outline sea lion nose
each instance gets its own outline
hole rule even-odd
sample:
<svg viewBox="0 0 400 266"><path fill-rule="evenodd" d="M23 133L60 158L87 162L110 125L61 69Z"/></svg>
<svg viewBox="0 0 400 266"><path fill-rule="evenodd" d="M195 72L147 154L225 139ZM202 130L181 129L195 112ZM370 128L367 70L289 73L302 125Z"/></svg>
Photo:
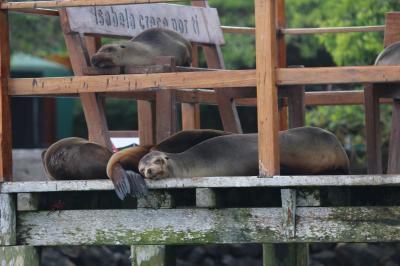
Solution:
<svg viewBox="0 0 400 266"><path fill-rule="evenodd" d="M147 169L147 175L152 175L152 170L151 169Z"/></svg>

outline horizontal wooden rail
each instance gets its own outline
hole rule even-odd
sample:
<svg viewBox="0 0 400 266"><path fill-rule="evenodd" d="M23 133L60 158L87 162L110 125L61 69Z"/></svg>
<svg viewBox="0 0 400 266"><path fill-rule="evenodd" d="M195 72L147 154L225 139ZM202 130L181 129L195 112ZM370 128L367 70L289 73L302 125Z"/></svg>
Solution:
<svg viewBox="0 0 400 266"><path fill-rule="evenodd" d="M219 71L189 72L149 74L114 75L92 76L83 76L52 78L35 78L13 79L9 79L9 95L30 95L63 94L69 94L91 92L104 92L141 91L152 90L156 88L166 89L205 88L244 87L248 87L255 86L255 70L221 70Z"/></svg>
<svg viewBox="0 0 400 266"><path fill-rule="evenodd" d="M17 242L21 245L39 246L68 245L123 245L146 244L175 244L252 243L303 242L377 242L400 241L400 207L297 207L295 233L293 237L287 237L282 225L284 219L282 208L253 208L209 209L170 209L148 210L144 209L128 210L66 210L59 212L20 212L17 217Z"/></svg>
<svg viewBox="0 0 400 266"><path fill-rule="evenodd" d="M49 78L31 78L9 79L9 95L16 96L30 95L71 94L90 92L135 92L162 89L171 89L220 88L233 87L237 88L252 87L256 86L256 79L255 70L221 70L217 71L191 72L148 74L113 75L91 76L84 76ZM277 76L277 85L301 85L324 84L382 83L393 83L400 82L400 66L356 66L354 67L331 67L309 68L280 68L276 70Z"/></svg>
<svg viewBox="0 0 400 266"><path fill-rule="evenodd" d="M256 176L228 177L209 177L187 178L177 178L161 180L145 180L150 189L167 189L202 188L206 187L215 188L238 187L310 187L369 186L400 186L400 175L323 175L321 176L275 176L272 178L260 178ZM113 184L108 180L76 180L74 181L39 181L17 182L5 182L0 184L0 193L14 193L37 192L84 191L89 191L114 190Z"/></svg>
<svg viewBox="0 0 400 266"><path fill-rule="evenodd" d="M54 8L66 7L83 6L95 6L108 5L137 4L159 3L172 2L182 2L182 0L63 0L61 1L57 0L55 1L37 1L15 2L2 2L0 5L0 9L7 9L11 10L16 9Z"/></svg>
<svg viewBox="0 0 400 266"><path fill-rule="evenodd" d="M255 34L255 28L253 27L245 27L227 26L221 26L221 30L222 29L224 33L233 33L250 34Z"/></svg>
<svg viewBox="0 0 400 266"><path fill-rule="evenodd" d="M17 9L12 11L14 12L23 13L37 15L57 16L59 16L59 11L54 9L36 8L38 9Z"/></svg>

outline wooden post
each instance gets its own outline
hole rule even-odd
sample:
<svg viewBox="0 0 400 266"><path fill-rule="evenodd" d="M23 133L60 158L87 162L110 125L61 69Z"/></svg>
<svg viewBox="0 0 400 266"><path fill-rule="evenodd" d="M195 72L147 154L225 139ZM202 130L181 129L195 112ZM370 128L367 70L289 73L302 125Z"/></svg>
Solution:
<svg viewBox="0 0 400 266"><path fill-rule="evenodd" d="M279 174L279 154L278 131L278 114L277 91L275 72L276 62L276 31L275 8L275 0L256 0L255 5L256 31L256 62L257 68L256 72L257 82L257 102L258 124L259 152L259 165L261 177L270 177Z"/></svg>
<svg viewBox="0 0 400 266"><path fill-rule="evenodd" d="M197 188L196 191L196 206L200 208L215 208L217 205L217 195L215 191L215 190L208 188Z"/></svg>
<svg viewBox="0 0 400 266"><path fill-rule="evenodd" d="M0 182L12 180L12 143L11 120L11 115L10 98L8 94L8 81L10 74L10 58L9 35L8 10L0 10L0 84L1 88L0 101L0 113L1 117L0 130Z"/></svg>
<svg viewBox="0 0 400 266"><path fill-rule="evenodd" d="M18 193L17 196L17 210L20 211L33 211L38 209L39 201L39 193Z"/></svg>
<svg viewBox="0 0 400 266"><path fill-rule="evenodd" d="M0 245L9 246L16 244L16 213L15 194L0 194Z"/></svg>
<svg viewBox="0 0 400 266"><path fill-rule="evenodd" d="M388 167L387 174L399 174L400 172L400 164L399 160L400 156L400 100L398 99L394 99L393 104L391 132L389 146L389 152Z"/></svg>
<svg viewBox="0 0 400 266"><path fill-rule="evenodd" d="M171 266L175 265L175 251L173 246L161 245L132 245L131 248L131 258L132 266ZM152 190L149 195L145 198L138 199L138 208L173 208L175 205L174 199L172 194L167 191L156 191Z"/></svg>
<svg viewBox="0 0 400 266"><path fill-rule="evenodd" d="M183 103L181 104L182 116L182 130L200 129L200 105L196 103Z"/></svg>
<svg viewBox="0 0 400 266"><path fill-rule="evenodd" d="M309 257L308 246L309 245L300 243L300 244L295 243L293 244L263 244L263 260L264 266L294 266L292 265L301 266L308 266Z"/></svg>
<svg viewBox="0 0 400 266"><path fill-rule="evenodd" d="M39 266L39 253L37 248L32 246L10 246L6 247L0 247L0 265L13 266Z"/></svg>
<svg viewBox="0 0 400 266"><path fill-rule="evenodd" d="M175 90L161 90L156 92L156 133L156 137L157 143L161 142L161 141L175 133L176 133L177 129L177 116Z"/></svg>
<svg viewBox="0 0 400 266"><path fill-rule="evenodd" d="M139 138L141 146L142 145L151 145L155 144L156 140L155 127L155 105L153 101L137 100L138 120Z"/></svg>

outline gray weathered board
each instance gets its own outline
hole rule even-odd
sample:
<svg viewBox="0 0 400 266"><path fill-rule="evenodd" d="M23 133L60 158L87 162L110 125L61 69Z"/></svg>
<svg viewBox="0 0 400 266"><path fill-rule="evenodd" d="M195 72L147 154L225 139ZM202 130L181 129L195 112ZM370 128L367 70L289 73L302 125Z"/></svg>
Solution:
<svg viewBox="0 0 400 266"><path fill-rule="evenodd" d="M97 6L95 7L71 7L67 9L70 26L73 32L98 34L117 36L132 37L147 29L158 27L167 28L175 31L181 34L190 41L197 43L218 44L218 45L225 44L217 11L215 8L206 8L169 4L144 4L142 5Z"/></svg>

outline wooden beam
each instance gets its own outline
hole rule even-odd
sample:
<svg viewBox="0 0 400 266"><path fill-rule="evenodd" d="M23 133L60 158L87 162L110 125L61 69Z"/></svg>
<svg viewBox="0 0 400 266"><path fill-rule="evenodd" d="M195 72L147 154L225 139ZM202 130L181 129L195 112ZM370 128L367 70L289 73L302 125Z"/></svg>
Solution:
<svg viewBox="0 0 400 266"><path fill-rule="evenodd" d="M186 89L209 88L224 88L229 86L240 87L246 87L255 86L255 70L222 70L218 71L175 73L145 74L113 75L89 76L82 76L55 78L39 78L9 79L9 94L14 96L19 95L62 94L71 94L93 92L115 92L144 91L164 89Z"/></svg>
<svg viewBox="0 0 400 266"><path fill-rule="evenodd" d="M19 213L18 217L17 236L18 243L35 246L58 245L92 245L175 244L243 243L316 242L367 242L400 241L400 230L398 223L400 216L400 207L378 207L297 207L296 228L296 237L288 239L283 232L281 222L283 217L281 208L237 208L210 210L205 209L113 210L69 210L48 213L48 211Z"/></svg>
<svg viewBox="0 0 400 266"><path fill-rule="evenodd" d="M8 12L5 10L0 10L0 92L0 139L0 182L12 180L12 145L11 110L8 84L8 80L10 76L10 54L9 33Z"/></svg>
<svg viewBox="0 0 400 266"><path fill-rule="evenodd" d="M291 28L293 29L283 28L279 29L279 33L287 35L296 35L315 34L336 33L342 33L363 32L383 32L386 26L382 25L377 25L379 26L360 26L338 27L333 27L311 28Z"/></svg>
<svg viewBox="0 0 400 266"><path fill-rule="evenodd" d="M305 85L328 84L365 83L375 83L398 82L400 81L400 66L350 66L348 67L327 67L305 68L283 68L277 69L277 74L276 83L279 85Z"/></svg>
<svg viewBox="0 0 400 266"><path fill-rule="evenodd" d="M275 0L260 0L255 2L256 34L256 62L257 68L256 72L257 78L257 101L258 127L260 176L265 177L279 174L279 154L278 131L278 106L275 68L277 64L276 29L275 10Z"/></svg>
<svg viewBox="0 0 400 266"><path fill-rule="evenodd" d="M8 194L0 194L0 246L8 246L16 244L16 195Z"/></svg>
<svg viewBox="0 0 400 266"><path fill-rule="evenodd" d="M181 104L182 116L182 130L185 130L200 129L200 105L196 103L183 103Z"/></svg>
<svg viewBox="0 0 400 266"><path fill-rule="evenodd" d="M55 16L59 16L59 11L54 9L50 9L39 8L35 9L19 9L12 11L14 12L30 14L34 15L38 15Z"/></svg>
<svg viewBox="0 0 400 266"><path fill-rule="evenodd" d="M149 101L139 100L138 102L137 100L138 117L139 139L141 145L154 145L156 142L156 133L155 126L156 128L155 114L156 110L155 109L155 105L154 101Z"/></svg>
<svg viewBox="0 0 400 266"><path fill-rule="evenodd" d="M15 2L5 2L1 3L0 8L3 9L7 9L11 10L15 9L50 8L71 7L82 6L97 6L108 5L137 4L162 3L169 2L177 2L180 0L111 0L113 1L107 0L64 0L62 1L37 1Z"/></svg>
<svg viewBox="0 0 400 266"><path fill-rule="evenodd" d="M400 187L400 175L325 175L321 176L276 176L264 179L256 176L228 177L209 177L187 178L182 178L159 180L145 180L150 189L169 189L198 188L255 187L287 188L294 187L304 188L311 187L341 187L364 186L383 186ZM27 193L40 192L45 193L49 192L72 191L88 191L99 190L97 191L115 190L110 180L82 180L80 181L38 181L16 182L5 182L0 184L0 193Z"/></svg>

